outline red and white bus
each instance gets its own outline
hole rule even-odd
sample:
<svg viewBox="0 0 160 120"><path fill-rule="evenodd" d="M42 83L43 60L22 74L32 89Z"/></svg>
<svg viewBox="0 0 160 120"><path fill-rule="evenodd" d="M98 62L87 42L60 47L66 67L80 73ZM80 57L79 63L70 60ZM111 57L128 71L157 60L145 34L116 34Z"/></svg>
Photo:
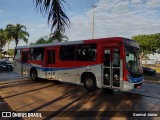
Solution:
<svg viewBox="0 0 160 120"><path fill-rule="evenodd" d="M140 50L138 43L132 40L126 38L118 37L113 37L109 38L104 38L88 40L66 42L58 43L45 44L26 46L22 46L16 47L14 61L14 71L18 73L30 76L32 80L36 80L40 78L55 80L77 84L83 84L86 89L90 91L94 91L97 87L99 88L103 88L118 89L122 91L127 91L132 89L141 87L143 80L142 71L139 58Z"/></svg>

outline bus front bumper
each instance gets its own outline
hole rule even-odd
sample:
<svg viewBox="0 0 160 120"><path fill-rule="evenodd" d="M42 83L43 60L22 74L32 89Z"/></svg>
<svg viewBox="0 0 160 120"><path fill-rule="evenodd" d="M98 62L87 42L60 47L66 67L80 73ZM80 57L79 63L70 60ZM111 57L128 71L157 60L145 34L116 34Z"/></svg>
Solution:
<svg viewBox="0 0 160 120"><path fill-rule="evenodd" d="M137 89L141 88L141 87L143 83L143 79L142 81L137 83L133 83L126 81L122 81L122 87L121 91L128 91L136 88Z"/></svg>

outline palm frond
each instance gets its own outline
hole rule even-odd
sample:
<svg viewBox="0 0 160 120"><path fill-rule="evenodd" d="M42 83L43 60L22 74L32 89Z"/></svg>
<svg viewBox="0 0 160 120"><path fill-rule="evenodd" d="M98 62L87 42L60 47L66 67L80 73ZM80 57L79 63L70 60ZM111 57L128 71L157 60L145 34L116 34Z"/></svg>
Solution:
<svg viewBox="0 0 160 120"><path fill-rule="evenodd" d="M51 24L51 32L54 32L52 31L57 32L57 31L60 32L64 32L65 30L66 25L68 27L69 27L70 21L66 14L65 15L63 3L67 4L66 3L66 1L64 0L34 0L36 7L36 9L42 13L43 15L47 15L48 17L48 24Z"/></svg>
<svg viewBox="0 0 160 120"><path fill-rule="evenodd" d="M6 44L5 31L2 29L0 29L0 47L4 47Z"/></svg>

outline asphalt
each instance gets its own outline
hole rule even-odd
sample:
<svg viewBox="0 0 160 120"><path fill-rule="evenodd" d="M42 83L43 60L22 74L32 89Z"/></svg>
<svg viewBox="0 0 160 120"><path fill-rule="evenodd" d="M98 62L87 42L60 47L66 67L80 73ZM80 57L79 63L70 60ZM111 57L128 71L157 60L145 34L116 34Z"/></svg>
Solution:
<svg viewBox="0 0 160 120"><path fill-rule="evenodd" d="M56 83L52 81L48 81L44 80L35 82L33 82L27 78L11 72L12 73L0 73L0 95L3 97L0 97L1 104L0 105L0 110L7 111L13 110L16 111L27 111L31 112L44 111L50 111L46 118L55 118L55 116L62 115L63 117L63 110L68 111L84 111L88 110L95 111L94 113L96 114L100 111L121 111L119 110L126 111L145 111L149 110L154 111L160 111L160 93L159 95L160 88L159 84L155 83L149 83L145 81L141 89L137 89L129 92L124 92L124 93L116 91L114 93L106 91L98 90L92 93L87 93L83 86L79 86L70 84L62 83ZM59 120L59 116L57 119Z"/></svg>

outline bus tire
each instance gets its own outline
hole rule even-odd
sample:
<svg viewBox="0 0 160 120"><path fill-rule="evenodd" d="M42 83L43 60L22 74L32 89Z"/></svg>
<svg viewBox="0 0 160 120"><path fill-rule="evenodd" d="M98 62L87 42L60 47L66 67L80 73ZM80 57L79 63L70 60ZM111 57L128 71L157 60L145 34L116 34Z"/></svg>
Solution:
<svg viewBox="0 0 160 120"><path fill-rule="evenodd" d="M38 79L37 75L38 77L37 73L37 70L35 69L31 69L30 76L32 81L36 81Z"/></svg>
<svg viewBox="0 0 160 120"><path fill-rule="evenodd" d="M87 91L92 92L96 90L97 88L95 77L92 75L86 75L84 78L84 82L83 83L84 87Z"/></svg>

